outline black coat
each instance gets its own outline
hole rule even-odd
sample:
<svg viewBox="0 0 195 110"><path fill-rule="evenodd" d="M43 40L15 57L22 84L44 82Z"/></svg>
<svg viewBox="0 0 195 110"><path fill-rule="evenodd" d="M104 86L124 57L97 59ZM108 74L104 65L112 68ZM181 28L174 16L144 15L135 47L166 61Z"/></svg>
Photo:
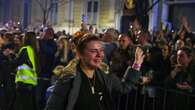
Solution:
<svg viewBox="0 0 195 110"><path fill-rule="evenodd" d="M79 69L77 69L75 73L67 75L65 75L58 80L55 86L55 88L53 92L49 98L47 104L45 108L45 110L74 110L74 106L77 100L79 94L81 82L81 75L80 77L81 72L77 71ZM122 93L128 93L134 86L132 85L134 85L131 79L133 78L134 80L138 81L141 74L140 72L136 71L131 69L127 75L126 76L124 81L122 81L114 75L112 74L105 74L102 70L98 69L97 68L96 72L99 79L101 83L105 85L107 91L108 91L110 99L111 99L111 93L112 91L116 91Z"/></svg>
<svg viewBox="0 0 195 110"><path fill-rule="evenodd" d="M4 56L1 52L0 54L0 109L6 110L10 107L13 102L14 95L15 91L15 87L14 76L15 78L14 74L10 74L15 72L15 70L12 60L11 56L10 58L6 56Z"/></svg>

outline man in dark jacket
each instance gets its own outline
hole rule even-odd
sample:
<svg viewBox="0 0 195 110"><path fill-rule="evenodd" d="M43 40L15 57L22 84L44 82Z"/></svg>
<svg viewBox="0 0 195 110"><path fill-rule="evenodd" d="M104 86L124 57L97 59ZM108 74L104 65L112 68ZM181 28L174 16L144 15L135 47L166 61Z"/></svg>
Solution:
<svg viewBox="0 0 195 110"><path fill-rule="evenodd" d="M41 110L43 110L46 102L45 97L46 90L50 85L50 81L52 74L53 67L52 67L54 62L55 54L57 50L57 46L55 41L54 40L54 30L50 27L45 30L44 34L39 41L40 53L40 74L37 76L41 78L38 81L37 92L36 97L37 95L38 108ZM45 79L47 80L44 80Z"/></svg>
<svg viewBox="0 0 195 110"><path fill-rule="evenodd" d="M109 59L111 59L109 63L110 63L110 73L117 75L120 78L122 78L125 72L129 65L131 65L133 62L134 54L133 50L135 50L132 44L132 42L130 38L127 34L121 34L118 39L119 47L115 49L111 52L111 58Z"/></svg>
<svg viewBox="0 0 195 110"><path fill-rule="evenodd" d="M101 41L96 36L91 34L88 34L79 39L77 46L78 57L80 61L71 68L65 68L62 77L58 80L56 84L53 92L49 98L45 110L114 110L112 102L111 93L112 91L116 91L122 93L128 93L132 89L133 85L132 81L130 79L132 77L138 81L140 73L139 70L144 58L143 51L138 47L135 54L135 59L134 64L131 69L129 74L126 74L123 82L118 78L112 74L106 74L101 68L102 63L104 55L104 50Z"/></svg>
<svg viewBox="0 0 195 110"><path fill-rule="evenodd" d="M14 45L10 43L7 44L5 44L2 48L0 55L0 110L7 110L11 109L13 103L14 93L15 89L14 91L14 75L12 75L10 74L14 72L14 68L12 63L14 56L15 58L14 51Z"/></svg>

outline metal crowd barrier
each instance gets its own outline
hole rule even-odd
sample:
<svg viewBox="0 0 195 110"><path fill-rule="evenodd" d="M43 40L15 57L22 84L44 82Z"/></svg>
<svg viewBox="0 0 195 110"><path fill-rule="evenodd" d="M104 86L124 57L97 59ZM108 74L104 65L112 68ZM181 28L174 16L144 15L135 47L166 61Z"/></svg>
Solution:
<svg viewBox="0 0 195 110"><path fill-rule="evenodd" d="M192 104L195 104L195 93L189 92L173 89L169 89L161 87L154 87L154 86L152 87L154 91L152 93L143 92L143 89L132 90L129 94L125 95L119 95L116 104L117 102L117 110L195 110L195 105Z"/></svg>

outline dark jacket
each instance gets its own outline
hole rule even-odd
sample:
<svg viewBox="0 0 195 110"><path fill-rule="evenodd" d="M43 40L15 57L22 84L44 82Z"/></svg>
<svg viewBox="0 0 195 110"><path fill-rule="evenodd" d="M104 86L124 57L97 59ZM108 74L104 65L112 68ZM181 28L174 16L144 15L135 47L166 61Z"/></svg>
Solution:
<svg viewBox="0 0 195 110"><path fill-rule="evenodd" d="M4 53L0 52L0 110L7 110L12 107L13 99L14 99L15 89L14 90L15 86L15 81L14 83L15 77L13 73L15 72L15 67L14 69L13 62L14 56L14 54L12 59L11 57L13 56L6 56L2 54Z"/></svg>
<svg viewBox="0 0 195 110"><path fill-rule="evenodd" d="M171 71L172 77L175 73L175 77L173 79L170 75L165 82L166 87L170 88L174 88L174 89L183 91L184 92L193 92L194 94L195 90L194 92L195 86L195 76L194 74L195 70L195 66L194 62L191 62L186 68L181 70L182 71L178 71L177 68L176 70L177 66L174 67L176 68ZM185 82L186 82L193 88L191 89L184 90L177 88L176 84L181 84Z"/></svg>
<svg viewBox="0 0 195 110"><path fill-rule="evenodd" d="M135 56L134 55L133 51L130 50L134 50L130 48L124 49L126 50L119 48L117 48L113 50L111 54L110 65L110 73L115 74L120 78L122 78L125 72L129 65L130 63L131 65L134 59L133 60L131 59Z"/></svg>
<svg viewBox="0 0 195 110"><path fill-rule="evenodd" d="M57 50L57 48L56 43L52 40L41 40L39 41L40 51L40 74L38 74L39 77L50 78L51 78L52 72L53 67L52 67L54 62L55 54Z"/></svg>
<svg viewBox="0 0 195 110"><path fill-rule="evenodd" d="M80 74L82 74L78 71L78 67L76 67L75 72L74 69L66 68L69 73L65 75L58 80L55 86L55 88L53 92L49 98L45 110L73 110L79 94L81 82L81 78ZM110 99L111 97L111 93L112 91L116 91L122 93L127 93L132 89L133 85L133 83L131 79L130 78L134 77L138 82L138 80L141 73L137 71L132 70L132 69L128 72L130 72L127 76L126 74L125 80L122 81L114 75L112 74L106 74L100 69L98 69L96 70L97 76L102 84L104 84L106 88L110 95ZM72 72L71 74L70 70L73 70Z"/></svg>

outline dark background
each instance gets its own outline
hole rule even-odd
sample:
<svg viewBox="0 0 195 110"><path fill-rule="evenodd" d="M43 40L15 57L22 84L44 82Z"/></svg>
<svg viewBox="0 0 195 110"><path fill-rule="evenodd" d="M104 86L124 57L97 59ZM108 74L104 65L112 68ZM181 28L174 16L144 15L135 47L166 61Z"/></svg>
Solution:
<svg viewBox="0 0 195 110"><path fill-rule="evenodd" d="M195 3L190 3L186 4L180 4L170 5L169 13L169 17L170 21L172 21L175 26L175 28L179 28L180 21L179 21L182 15L187 16L189 23L189 24L192 28L193 32L195 32ZM175 0L178 1L185 1L183 0ZM189 1L194 1L192 0L191 0Z"/></svg>

